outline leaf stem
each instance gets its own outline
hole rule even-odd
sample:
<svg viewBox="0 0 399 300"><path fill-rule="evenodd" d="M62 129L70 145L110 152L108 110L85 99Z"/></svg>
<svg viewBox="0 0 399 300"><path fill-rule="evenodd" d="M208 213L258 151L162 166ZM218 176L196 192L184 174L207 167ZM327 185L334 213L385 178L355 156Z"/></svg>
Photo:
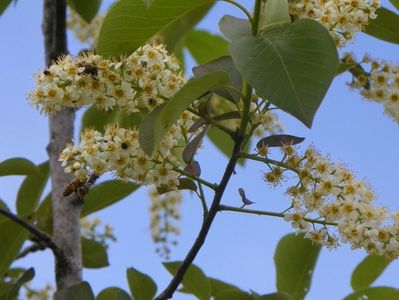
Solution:
<svg viewBox="0 0 399 300"><path fill-rule="evenodd" d="M226 127L218 123L218 122L207 116L204 116L200 114L194 110L190 108L187 109L187 110L201 118L205 120L210 124L215 126L226 133L231 136L234 136L235 132Z"/></svg>
<svg viewBox="0 0 399 300"><path fill-rule="evenodd" d="M259 31L260 10L261 8L262 0L256 0L254 10L254 12L252 24L252 32L253 36L257 36Z"/></svg>
<svg viewBox="0 0 399 300"><path fill-rule="evenodd" d="M298 173L298 170L285 163L278 161L266 158L265 158L255 155L242 152L239 154L240 158L244 158L262 162L266 164L270 164L274 165L279 166L292 171L296 173Z"/></svg>
<svg viewBox="0 0 399 300"><path fill-rule="evenodd" d="M199 182L198 184L200 193L198 195L201 201L201 202L203 209L203 215L204 219L205 219L209 212L207 205L205 196L203 188L201 183Z"/></svg>
<svg viewBox="0 0 399 300"><path fill-rule="evenodd" d="M169 161L169 163L171 163L173 167L173 170L195 181L199 184L202 184L208 187L213 190L216 190L218 187L218 185L205 180L199 177L195 176L188 172L175 166L174 164Z"/></svg>
<svg viewBox="0 0 399 300"><path fill-rule="evenodd" d="M229 211L245 213L252 214L260 215L277 217L282 218L284 218L286 214L266 211L254 210L242 208L240 208L224 205L220 205L219 208L220 211ZM305 221L313 224L317 224L333 226L337 226L338 224L336 223L323 221L315 219L308 218L304 218Z"/></svg>
<svg viewBox="0 0 399 300"><path fill-rule="evenodd" d="M243 6L237 2L232 0L218 0L221 1L226 2L231 4L235 6L241 10L247 17L250 22L252 23L252 17L250 12Z"/></svg>

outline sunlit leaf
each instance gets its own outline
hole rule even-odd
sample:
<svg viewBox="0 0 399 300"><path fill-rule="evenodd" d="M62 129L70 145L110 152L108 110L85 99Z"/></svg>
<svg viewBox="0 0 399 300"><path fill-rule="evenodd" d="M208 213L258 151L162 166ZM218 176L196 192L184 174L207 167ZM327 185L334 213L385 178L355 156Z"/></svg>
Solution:
<svg viewBox="0 0 399 300"><path fill-rule="evenodd" d="M37 207L41 198L49 177L49 168L47 161L37 166L38 172L34 174L27 176L21 185L18 191L16 203L16 210L19 215L25 215L30 213L34 211Z"/></svg>
<svg viewBox="0 0 399 300"><path fill-rule="evenodd" d="M386 268L392 261L386 259L384 256L380 256L373 254L366 257L355 269L352 274L351 281L351 285L354 291L363 289L369 287L383 272Z"/></svg>
<svg viewBox="0 0 399 300"><path fill-rule="evenodd" d="M127 278L130 290L134 300L152 300L156 294L157 288L155 282L147 275L133 268L129 268L127 271Z"/></svg>
<svg viewBox="0 0 399 300"><path fill-rule="evenodd" d="M385 8L381 7L376 12L378 18L370 20L364 32L367 34L379 39L385 41L397 44L399 44L399 26L398 28L399 20L399 15Z"/></svg>
<svg viewBox="0 0 399 300"><path fill-rule="evenodd" d="M344 300L357 300L361 299L374 300L399 300L399 289L398 289L391 287L370 287L372 288L368 288L357 291L351 294L344 298Z"/></svg>
<svg viewBox="0 0 399 300"><path fill-rule="evenodd" d="M116 180L106 181L99 184L90 189L88 194L85 196L81 214L81 218L85 216L109 206L123 199L138 189L140 186L136 184L128 182L124 182Z"/></svg>
<svg viewBox="0 0 399 300"><path fill-rule="evenodd" d="M198 30L194 30L189 33L185 41L185 45L190 52L193 57L198 64L203 64L209 62L222 56L228 55L228 43L225 39L220 36L212 34L206 31Z"/></svg>
<svg viewBox="0 0 399 300"><path fill-rule="evenodd" d="M210 0L155 0L148 6L141 0L120 0L113 5L104 20L100 33L97 48L99 54L105 56L112 56L131 53L147 41L156 34L166 30L167 27L172 26L181 19L195 10L205 6L208 6L214 2Z"/></svg>
<svg viewBox="0 0 399 300"><path fill-rule="evenodd" d="M214 278L208 278L209 281L211 286L211 296L216 296L222 292L226 290L234 290L239 291L241 290L237 287L233 285L222 281Z"/></svg>
<svg viewBox="0 0 399 300"><path fill-rule="evenodd" d="M61 290L56 292L54 295L53 299L56 300L95 300L95 298L92 290L90 286L87 282L83 282Z"/></svg>
<svg viewBox="0 0 399 300"><path fill-rule="evenodd" d="M84 268L91 268L93 269L105 267L109 265L107 251L104 245L97 241L91 239L81 238L82 256L82 263Z"/></svg>
<svg viewBox="0 0 399 300"><path fill-rule="evenodd" d="M101 5L101 0L67 0L68 5L72 8L89 24L92 20L97 14Z"/></svg>
<svg viewBox="0 0 399 300"><path fill-rule="evenodd" d="M21 158L17 157L19 158L14 158L8 159L0 163L0 176L21 175L31 175L36 174L36 176L39 172L38 168L31 161L24 158Z"/></svg>
<svg viewBox="0 0 399 300"><path fill-rule="evenodd" d="M320 246L314 246L309 239L304 239L304 234L289 234L282 238L279 242L276 249L274 257L276 268L276 287L279 292L284 292L290 295L293 300L297 300L304 299L310 288L313 273L318 257L320 250Z"/></svg>
<svg viewBox="0 0 399 300"><path fill-rule="evenodd" d="M96 300L130 300L132 299L128 293L122 289L121 289L117 287L111 287L104 289L96 296Z"/></svg>
<svg viewBox="0 0 399 300"><path fill-rule="evenodd" d="M192 264L188 269L186 273L182 282L183 287L185 291L194 295L201 300L206 300L210 299L211 295L211 286L209 281L202 270L198 267ZM181 262L176 261L174 262L162 263L172 276L177 272L179 266L180 266Z"/></svg>
<svg viewBox="0 0 399 300"><path fill-rule="evenodd" d="M229 47L234 63L241 74L256 90L258 94L267 99L279 108L294 116L307 126L311 127L314 116L332 81L335 76L338 64L338 57L335 44L329 33L322 25L315 21L305 19L301 19L289 24L275 25L270 27L258 37L250 36L244 36L233 40Z"/></svg>
<svg viewBox="0 0 399 300"><path fill-rule="evenodd" d="M148 156L152 156L155 151L161 142L170 126L176 122L181 113L185 110L197 99L205 93L218 87L221 87L226 85L228 81L228 74L222 71L210 73L202 77L191 80L180 89L173 98L168 101L165 105L157 107L148 115L146 117L142 123L139 130L139 138L140 146Z"/></svg>

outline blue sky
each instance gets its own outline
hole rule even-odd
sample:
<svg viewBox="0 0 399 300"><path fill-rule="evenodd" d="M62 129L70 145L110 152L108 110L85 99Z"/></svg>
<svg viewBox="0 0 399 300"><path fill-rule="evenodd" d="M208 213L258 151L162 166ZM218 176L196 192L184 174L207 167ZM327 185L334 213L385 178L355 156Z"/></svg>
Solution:
<svg viewBox="0 0 399 300"><path fill-rule="evenodd" d="M335 79L315 118L312 129L307 129L288 115L280 114L287 133L307 137L304 145L313 144L324 153L330 155L334 160L346 163L359 177L368 180L379 196L378 203L397 210L399 197L397 188L399 163L399 125L384 115L382 106L362 100L357 92L349 90L345 83L351 79L347 74ZM2 114L0 120L0 161L17 156L25 157L37 163L46 160L46 147L48 140L48 120L27 103L26 94L33 86L33 74L44 66L44 55L41 29L42 1L32 1L20 0L0 17L0 71ZM208 275L237 285L243 289L264 293L275 291L273 255L276 244L283 235L292 231L290 225L279 219L224 212L218 215L204 246L195 262ZM125 274L126 268L132 266L150 275L157 281L159 290L165 287L170 277L161 264L162 259L156 254L150 236L147 191L143 188L123 201L97 215L105 223L111 224L118 239L117 243L111 243L109 251L110 267L98 270L84 270L84 276L96 292L108 286L127 287ZM342 246L338 250L330 251L323 249L314 274L312 287L307 299L339 299L350 293L350 273L366 254L361 250L351 251L349 246ZM248 163L245 168L238 169L227 190L223 203L239 207L238 187L244 187L249 198L255 202L254 209L279 211L289 205L281 193L282 189L272 190L261 181L262 164ZM181 234L178 246L172 249L172 260L182 260L197 234L202 218L202 210L198 199L185 194L182 210ZM398 63L398 46L377 40L360 33L355 42L346 47L361 56L366 52L377 58L383 58ZM36 268L36 275L33 286L40 287L53 282L53 260L49 251L44 251L19 261L16 265ZM210 143L206 143L199 155L204 177L211 181L218 181L227 161ZM239 10L225 3L218 3L210 14L198 26L218 34L217 20L224 14L242 15ZM13 207L22 177L1 177L0 182L0 198ZM374 285L388 285L398 287L399 262L393 262ZM72 54L76 54L81 47L69 33L69 48ZM178 295L174 299L191 299L186 296ZM248 7L252 1L238 1ZM382 1L386 7L391 7L386 1ZM111 2L105 1L103 9ZM77 129L80 120L77 116Z"/></svg>

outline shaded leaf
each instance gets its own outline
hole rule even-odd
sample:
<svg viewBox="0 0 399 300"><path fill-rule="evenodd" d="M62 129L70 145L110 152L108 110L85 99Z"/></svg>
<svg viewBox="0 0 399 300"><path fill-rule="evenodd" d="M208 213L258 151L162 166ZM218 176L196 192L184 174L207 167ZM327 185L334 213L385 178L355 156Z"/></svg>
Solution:
<svg viewBox="0 0 399 300"><path fill-rule="evenodd" d="M229 74L229 80L228 85L233 87L241 92L242 86L242 78L240 74L235 67L231 57L229 56L224 56L210 62L193 68L193 74L198 77L203 76L211 72L217 71L221 70ZM215 93L225 98L236 102L240 100L241 96L240 94L228 88L219 88L212 91L216 92Z"/></svg>
<svg viewBox="0 0 399 300"><path fill-rule="evenodd" d="M188 132L194 132L204 125L209 123L207 122L209 121L207 121L203 119L198 119L188 130Z"/></svg>
<svg viewBox="0 0 399 300"><path fill-rule="evenodd" d="M197 187L195 183L192 179L186 178L178 178L179 182L178 187L177 185L178 190L189 190L196 191L197 189ZM167 186L160 186L162 187L157 187L157 191L159 195L164 194L171 191L170 190Z"/></svg>
<svg viewBox="0 0 399 300"><path fill-rule="evenodd" d="M130 182L126 182L115 180L106 181L99 184L90 189L88 194L85 196L81 214L81 217L83 217L100 210L113 204L123 199L138 189L140 186L136 184Z"/></svg>
<svg viewBox="0 0 399 300"><path fill-rule="evenodd" d="M139 141L141 147L147 155L151 157L161 142L170 126L175 123L179 116L185 110L192 104L194 100L198 98L205 93L218 87L225 86L228 81L228 74L222 71L210 73L202 77L191 80L180 89L173 98L168 101L165 105L159 106L150 113L143 121L139 130Z"/></svg>
<svg viewBox="0 0 399 300"><path fill-rule="evenodd" d="M130 300L132 299L128 293L122 289L121 289L117 287L111 287L104 289L97 295L96 300Z"/></svg>
<svg viewBox="0 0 399 300"><path fill-rule="evenodd" d="M212 119L218 121L227 120L236 119L240 119L241 117L240 113L237 111L233 111L212 117Z"/></svg>
<svg viewBox="0 0 399 300"><path fill-rule="evenodd" d="M241 37L245 36L249 36L252 34L250 22L246 19L243 19L239 18L229 15L225 15L220 19L219 24L219 28L223 35L231 41L232 41Z"/></svg>
<svg viewBox="0 0 399 300"><path fill-rule="evenodd" d="M194 160L187 164L184 170L194 176L199 177L201 174L201 169L200 165L198 161L197 161Z"/></svg>
<svg viewBox="0 0 399 300"><path fill-rule="evenodd" d="M385 269L392 261L386 259L384 256L380 256L373 254L366 257L355 269L352 274L351 279L351 285L354 291L360 290L368 287L382 274Z"/></svg>
<svg viewBox="0 0 399 300"><path fill-rule="evenodd" d="M342 62L339 62L337 70L336 75L337 76L349 70L350 69L356 65L352 64L346 64Z"/></svg>
<svg viewBox="0 0 399 300"><path fill-rule="evenodd" d="M259 30L262 31L266 29L269 26L281 23L289 23L291 20L289 15L288 2L287 0L269 0L262 3L261 13L260 17L259 26Z"/></svg>
<svg viewBox="0 0 399 300"><path fill-rule="evenodd" d="M34 163L33 163L29 160L24 158L16 157L18 158L14 158L8 159L0 163L0 176L21 175L32 175L36 174L36 176L39 172L39 171Z"/></svg>
<svg viewBox="0 0 399 300"><path fill-rule="evenodd" d="M222 291L215 296L215 300L230 300L234 299L245 300L253 300L255 299L254 296L246 292L240 290L236 290L235 289L231 290L226 290Z"/></svg>
<svg viewBox="0 0 399 300"><path fill-rule="evenodd" d="M154 281L147 275L133 268L127 268L127 278L129 287L134 300L152 300L156 293L157 287Z"/></svg>
<svg viewBox="0 0 399 300"><path fill-rule="evenodd" d="M186 273L182 282L183 287L185 291L194 295L201 300L206 300L210 299L211 295L211 286L209 281L202 270L198 267L192 264L188 269ZM176 261L174 262L162 263L172 276L177 272L178 267L180 266L181 262ZM238 298L230 298L233 299L240 299Z"/></svg>
<svg viewBox="0 0 399 300"><path fill-rule="evenodd" d="M21 290L22 285L30 281L34 278L35 274L35 272L33 268L29 268L15 283L12 283L6 284L0 287L0 299L5 300L17 299L20 288Z"/></svg>
<svg viewBox="0 0 399 300"><path fill-rule="evenodd" d="M310 288L312 276L321 247L313 245L309 239L304 239L304 234L289 234L282 238L279 242L276 249L274 257L276 268L276 286L278 291L287 293L295 300L304 299Z"/></svg>
<svg viewBox="0 0 399 300"><path fill-rule="evenodd" d="M83 282L72 286L68 288L57 291L54 295L53 299L56 300L95 300L95 298L92 290L90 286L87 282Z"/></svg>
<svg viewBox="0 0 399 300"><path fill-rule="evenodd" d="M84 268L92 268L92 269L105 267L109 265L107 251L104 245L96 241L91 239L81 238L82 254L82 263Z"/></svg>
<svg viewBox="0 0 399 300"><path fill-rule="evenodd" d="M124 54L130 54L156 34L164 30L193 11L202 7L210 5L214 1L208 0L170 0L166 1L160 0L154 0L149 7L141 0L122 0L115 3L111 8L104 20L99 36L97 50L100 55L107 56L114 56Z"/></svg>
<svg viewBox="0 0 399 300"><path fill-rule="evenodd" d="M273 294L268 294L260 296L255 297L255 300L290 300L292 299L288 294L284 293L271 293Z"/></svg>
<svg viewBox="0 0 399 300"><path fill-rule="evenodd" d="M304 123L307 127L311 127L314 116L330 85L336 73L338 62L338 57L335 43L327 30L320 24L315 21L304 19L300 19L293 23L271 26L260 37L246 36L233 40L229 47L234 63L241 74L256 90L258 94L267 99L279 108L289 113Z"/></svg>
<svg viewBox="0 0 399 300"><path fill-rule="evenodd" d="M35 218L36 218L36 226L43 231L51 235L52 233L52 209L51 196L51 192L47 194L47 195L44 199L39 206L38 210L37 210Z"/></svg>
<svg viewBox="0 0 399 300"><path fill-rule="evenodd" d="M185 45L191 54L195 61L199 64L204 64L220 57L228 55L228 43L223 37L209 33L210 32L199 30L194 30L189 33L185 41Z"/></svg>
<svg viewBox="0 0 399 300"><path fill-rule="evenodd" d="M304 141L305 138L301 137L291 136L293 135L280 134L276 134L278 135L273 135L263 138L258 142L256 146L258 150L262 148L262 146L273 147L281 147L285 145L295 145L300 143Z"/></svg>
<svg viewBox="0 0 399 300"><path fill-rule="evenodd" d="M207 130L207 128L206 128L203 130L190 141L184 149L182 156L183 157L183 161L188 164L189 163L192 161L197 150L201 145L203 139L206 134Z"/></svg>
<svg viewBox="0 0 399 300"><path fill-rule="evenodd" d="M10 211L8 207L5 202L1 199L0 200L0 208L6 211ZM0 224L5 221L10 220L5 216L3 216L0 212Z"/></svg>
<svg viewBox="0 0 399 300"><path fill-rule="evenodd" d="M385 8L381 7L376 12L378 18L370 20L364 32L367 34L379 39L385 41L397 44L399 44L399 26L398 28L399 20L399 16L393 12Z"/></svg>
<svg viewBox="0 0 399 300"><path fill-rule="evenodd" d="M20 187L17 194L16 204L16 208L18 215L25 215L33 212L37 207L41 198L49 177L49 166L47 161L37 166L38 172L35 174L30 175L25 178Z"/></svg>
<svg viewBox="0 0 399 300"><path fill-rule="evenodd" d="M0 235L1 239L0 248L0 279L6 273L10 266L13 261L18 254L24 242L28 236L28 232L24 228L12 221L13 220L8 219L0 224Z"/></svg>
<svg viewBox="0 0 399 300"><path fill-rule="evenodd" d="M68 5L73 9L89 24L92 20L97 14L101 5L102 0L83 0L85 1L77 0L67 0Z"/></svg>
<svg viewBox="0 0 399 300"><path fill-rule="evenodd" d="M344 300L357 300L361 299L374 300L399 300L399 290L395 288L389 287L371 287L373 288L369 288L363 289L351 294L344 298Z"/></svg>

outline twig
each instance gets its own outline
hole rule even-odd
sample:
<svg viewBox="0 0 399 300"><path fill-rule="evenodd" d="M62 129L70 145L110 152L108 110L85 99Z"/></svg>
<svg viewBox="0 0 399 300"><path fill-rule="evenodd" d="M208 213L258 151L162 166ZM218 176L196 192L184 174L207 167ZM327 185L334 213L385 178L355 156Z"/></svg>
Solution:
<svg viewBox="0 0 399 300"><path fill-rule="evenodd" d="M62 250L57 246L50 236L36 227L18 216L0 207L0 213L14 222L24 228L36 237L42 244L51 249L55 257L64 264L67 263L67 259L64 254Z"/></svg>
<svg viewBox="0 0 399 300"><path fill-rule="evenodd" d="M198 185L199 187L199 191L200 191L198 195L201 201L201 202L203 209L203 215L204 219L205 219L209 211L207 205L205 196L203 188L201 183L199 181Z"/></svg>
<svg viewBox="0 0 399 300"><path fill-rule="evenodd" d="M23 258L31 253L33 253L38 251L42 251L48 248L43 244L41 243L35 243L31 245L22 250L17 256L16 259L20 259Z"/></svg>
<svg viewBox="0 0 399 300"><path fill-rule="evenodd" d="M242 208L232 207L233 206L220 205L219 208L220 211L229 211L245 213L252 214L277 217L282 218L286 217L284 213L279 213L266 211L254 210ZM338 224L336 223L328 222L315 219L308 218L304 218L304 221L311 223L324 225L337 226Z"/></svg>

